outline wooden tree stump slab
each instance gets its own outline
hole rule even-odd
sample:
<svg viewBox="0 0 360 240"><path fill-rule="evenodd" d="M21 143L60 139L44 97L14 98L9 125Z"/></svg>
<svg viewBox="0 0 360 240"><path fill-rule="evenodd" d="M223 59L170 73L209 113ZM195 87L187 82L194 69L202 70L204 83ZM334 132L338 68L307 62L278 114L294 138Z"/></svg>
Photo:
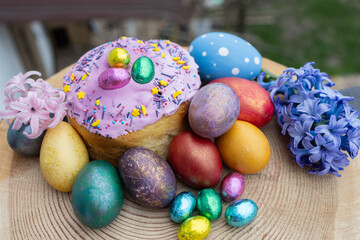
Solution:
<svg viewBox="0 0 360 240"><path fill-rule="evenodd" d="M257 174L245 175L246 185L242 198L249 198L255 201L259 208L258 216L251 224L242 228L235 228L228 225L225 220L224 213L229 203L223 203L223 213L219 219L211 223L212 229L207 239L360 239L360 164L359 157L352 160L350 165L341 173L342 177L309 175L307 170L301 168L291 160L290 152L287 148L288 138L281 135L281 130L274 118L269 124L261 129L269 140L271 148L271 158L267 167ZM176 239L179 225L172 222L169 217L169 209L153 210L142 207L126 199L123 207L117 219L107 227L102 229L90 229L81 224L75 216L71 204L71 194L59 192L49 186L43 177L40 169L38 157L25 157L13 152L7 144L6 135L8 126L2 121L0 125L0 164L0 239ZM276 74L280 74L286 67L264 58L263 64L264 68ZM62 87L62 78L68 69L67 68L51 77L48 81L56 87ZM191 189L178 181L178 193L188 190L196 194L197 190ZM223 175L231 171L225 167ZM215 190L220 190L218 185Z"/></svg>

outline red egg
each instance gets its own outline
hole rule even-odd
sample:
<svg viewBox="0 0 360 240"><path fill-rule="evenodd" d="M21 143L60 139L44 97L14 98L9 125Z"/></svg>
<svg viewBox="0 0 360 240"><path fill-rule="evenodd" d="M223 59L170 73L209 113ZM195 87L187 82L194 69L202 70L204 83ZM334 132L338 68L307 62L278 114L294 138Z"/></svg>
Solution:
<svg viewBox="0 0 360 240"><path fill-rule="evenodd" d="M177 177L186 184L195 188L205 188L214 187L220 180L222 173L222 163L220 154L214 143L208 139L202 138L189 131L184 131L175 137L170 144L168 156L169 162Z"/></svg>
<svg viewBox="0 0 360 240"><path fill-rule="evenodd" d="M238 120L242 120L250 123L258 127L261 127L265 125L272 119L274 112L274 107L268 92L255 82L245 79L233 77L227 77L225 78L220 78L212 81L209 83L222 83L226 84L235 90L239 98L240 102L241 108Z"/></svg>

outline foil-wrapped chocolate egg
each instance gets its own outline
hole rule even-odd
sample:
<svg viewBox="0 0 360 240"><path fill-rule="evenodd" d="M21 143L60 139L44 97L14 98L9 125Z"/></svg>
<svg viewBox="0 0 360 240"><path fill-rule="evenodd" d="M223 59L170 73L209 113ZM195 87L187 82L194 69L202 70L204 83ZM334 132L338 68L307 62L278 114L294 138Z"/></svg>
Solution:
<svg viewBox="0 0 360 240"><path fill-rule="evenodd" d="M123 86L127 85L130 81L130 76L129 72L125 69L121 68L109 68L102 72L98 78L99 85L102 89L109 90L125 87Z"/></svg>
<svg viewBox="0 0 360 240"><path fill-rule="evenodd" d="M215 190L210 188L207 188L200 191L197 196L197 208L202 216L203 216L207 217L210 221L218 219L221 215L222 211L222 203L221 199L219 195Z"/></svg>
<svg viewBox="0 0 360 240"><path fill-rule="evenodd" d="M183 222L179 228L177 233L178 237L179 240L202 240L206 238L209 234L211 230L211 226L210 222L206 217L202 216L195 216L189 218Z"/></svg>
<svg viewBox="0 0 360 240"><path fill-rule="evenodd" d="M38 137L34 139L31 139L26 136L25 136L23 132L28 132L26 133L31 134L31 126L22 124L22 126L17 130L13 130L12 127L14 122L12 122L9 127L7 133L7 140L9 145L12 149L14 151L20 154L28 156L37 156L40 154L40 150L43 138L44 138L45 131Z"/></svg>
<svg viewBox="0 0 360 240"><path fill-rule="evenodd" d="M241 199L230 204L225 213L225 218L228 224L234 227L241 227L246 225L250 223L254 220L256 216L258 211L258 207L255 202L250 199Z"/></svg>
<svg viewBox="0 0 360 240"><path fill-rule="evenodd" d="M239 198L242 194L244 190L245 186L245 180L242 174L241 174L237 172L234 172L230 173L222 180L220 188L220 192L221 198L225 201L233 201Z"/></svg>
<svg viewBox="0 0 360 240"><path fill-rule="evenodd" d="M184 191L177 195L173 201L170 208L170 216L171 220L177 223L181 223L191 216L196 206L196 199L194 195L190 192Z"/></svg>
<svg viewBox="0 0 360 240"><path fill-rule="evenodd" d="M136 82L141 84L145 84L151 81L153 78L155 74L155 68L153 63L151 59L147 57L143 56L142 56L135 61L132 68L132 77Z"/></svg>
<svg viewBox="0 0 360 240"><path fill-rule="evenodd" d="M126 68L130 62L130 56L128 52L128 51L123 48L114 48L108 53L107 60L110 67L117 68Z"/></svg>

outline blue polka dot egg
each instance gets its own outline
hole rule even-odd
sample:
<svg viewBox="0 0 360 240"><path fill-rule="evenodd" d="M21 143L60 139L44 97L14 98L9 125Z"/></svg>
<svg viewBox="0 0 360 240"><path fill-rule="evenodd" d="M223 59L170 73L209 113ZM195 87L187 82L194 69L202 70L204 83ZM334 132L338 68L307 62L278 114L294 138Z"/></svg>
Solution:
<svg viewBox="0 0 360 240"><path fill-rule="evenodd" d="M189 46L190 55L194 57L195 61L199 66L199 70L200 76L203 82L207 83L214 79L226 77L237 77L251 80L256 77L261 72L262 57L255 47L243 39L231 34L219 32L212 32L198 36Z"/></svg>

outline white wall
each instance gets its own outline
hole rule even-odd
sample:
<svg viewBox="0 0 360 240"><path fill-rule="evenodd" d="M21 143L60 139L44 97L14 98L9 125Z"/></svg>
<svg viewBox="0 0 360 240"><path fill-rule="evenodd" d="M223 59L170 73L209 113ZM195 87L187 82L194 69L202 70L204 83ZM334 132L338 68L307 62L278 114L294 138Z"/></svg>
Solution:
<svg viewBox="0 0 360 240"><path fill-rule="evenodd" d="M4 99L4 92L5 86L7 81L11 79L12 77L20 72L24 72L24 67L16 48L15 44L12 38L9 30L6 25L7 24L0 23L0 110L4 109L3 103Z"/></svg>

